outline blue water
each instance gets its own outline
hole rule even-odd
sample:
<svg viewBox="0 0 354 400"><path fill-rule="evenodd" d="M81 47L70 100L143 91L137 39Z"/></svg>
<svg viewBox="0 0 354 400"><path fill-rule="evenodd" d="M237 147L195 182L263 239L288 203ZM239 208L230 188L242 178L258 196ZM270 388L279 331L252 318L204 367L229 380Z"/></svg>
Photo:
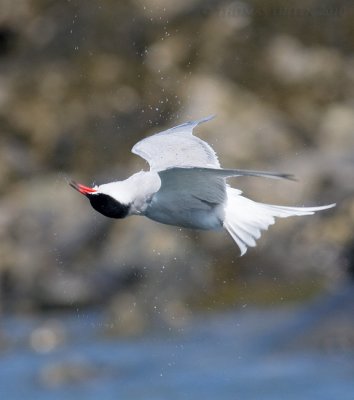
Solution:
<svg viewBox="0 0 354 400"><path fill-rule="evenodd" d="M320 347L294 346L292 337L280 337L289 333L286 328L293 315L286 310L245 310L239 312L195 318L184 328L169 333L157 332L135 339L113 339L101 334L102 328L98 315L88 314L83 317L62 317L61 319L69 333L68 339L51 351L40 353L27 344L30 332L44 320L5 319L2 324L2 334L11 338L11 344L0 351L0 399L76 399L126 399L153 400L164 399L245 400L249 399L276 400L290 399L354 400L354 352L346 350L324 350ZM64 371L78 365L84 372L69 379L45 378L58 368Z"/></svg>

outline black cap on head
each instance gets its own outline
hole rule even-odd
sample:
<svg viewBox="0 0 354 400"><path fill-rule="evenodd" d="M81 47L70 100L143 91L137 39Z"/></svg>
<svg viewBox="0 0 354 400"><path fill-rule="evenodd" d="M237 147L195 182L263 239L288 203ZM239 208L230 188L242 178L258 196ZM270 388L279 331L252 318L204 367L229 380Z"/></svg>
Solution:
<svg viewBox="0 0 354 400"><path fill-rule="evenodd" d="M106 194L102 193L95 193L91 194L86 194L93 208L100 213L107 217L119 219L127 217L129 213L130 205L126 205L119 202L110 196Z"/></svg>

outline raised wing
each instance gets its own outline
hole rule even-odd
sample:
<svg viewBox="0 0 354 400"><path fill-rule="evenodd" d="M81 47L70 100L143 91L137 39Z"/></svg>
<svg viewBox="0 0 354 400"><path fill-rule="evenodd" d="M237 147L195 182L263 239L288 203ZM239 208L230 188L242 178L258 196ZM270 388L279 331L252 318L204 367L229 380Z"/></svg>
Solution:
<svg viewBox="0 0 354 400"><path fill-rule="evenodd" d="M220 164L216 154L209 144L197 137L193 136L193 129L200 124L211 120L215 116L210 116L203 119L187 122L144 139L135 144L131 151L145 159L149 164L151 170L160 171L173 167L200 167L219 168Z"/></svg>

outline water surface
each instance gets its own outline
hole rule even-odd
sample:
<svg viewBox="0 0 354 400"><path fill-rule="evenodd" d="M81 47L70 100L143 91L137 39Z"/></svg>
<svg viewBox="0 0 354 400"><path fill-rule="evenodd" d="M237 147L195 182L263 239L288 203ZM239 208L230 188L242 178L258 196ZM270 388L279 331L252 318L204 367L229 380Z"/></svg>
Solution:
<svg viewBox="0 0 354 400"><path fill-rule="evenodd" d="M294 311L287 309L265 310L246 309L221 315L210 315L194 319L188 326L170 333L155 332L139 338L112 338L102 335L102 326L99 315L93 313L60 318L67 331L65 340L50 350L37 349L27 343L31 340L31 332L43 323L43 319L6 318L3 322L3 332L7 342L0 354L0 377L1 399L18 399L132 399L150 400L164 399L245 400L249 399L276 400L290 399L352 400L354 396L354 352L346 350L325 350L320 347L296 346L287 327L291 326Z"/></svg>

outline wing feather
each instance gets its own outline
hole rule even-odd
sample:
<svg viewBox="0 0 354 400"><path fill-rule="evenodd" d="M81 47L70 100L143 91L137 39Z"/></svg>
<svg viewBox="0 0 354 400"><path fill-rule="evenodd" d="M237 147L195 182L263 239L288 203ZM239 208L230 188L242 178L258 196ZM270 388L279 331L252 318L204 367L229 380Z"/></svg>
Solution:
<svg viewBox="0 0 354 400"><path fill-rule="evenodd" d="M293 175L275 172L256 171L235 169L221 169L219 161L215 152L208 143L193 135L193 129L200 124L208 121L214 118L214 116L210 116L203 119L187 122L144 139L134 145L132 152L144 158L150 164L150 169L157 172L176 167L183 168L190 168L197 167L202 168L206 171L210 168L210 172L218 170L221 177L240 176L254 176L281 179L295 180Z"/></svg>
<svg viewBox="0 0 354 400"><path fill-rule="evenodd" d="M198 207L206 209L224 202L226 198L226 190L225 177L222 175L214 174L210 171L202 168L171 168L158 172L161 180L161 186L157 194L161 199L161 196L170 198L172 203L175 199L184 199L187 206L193 208L198 205Z"/></svg>
<svg viewBox="0 0 354 400"><path fill-rule="evenodd" d="M197 137L193 136L193 129L200 124L211 120L215 116L210 116L199 120L187 122L144 139L135 144L131 151L145 159L149 164L151 170L158 171L173 167L203 167L219 168L220 164L216 154L209 144Z"/></svg>
<svg viewBox="0 0 354 400"><path fill-rule="evenodd" d="M276 172L268 172L232 169L192 167L173 167L158 172L161 180L161 186L157 194L160 197L168 198L172 202L174 198L184 198L186 204L197 204L204 203L204 207L221 204L226 200L226 178L235 176L251 176L281 179L293 179L292 175L284 174ZM237 190L238 195L243 191Z"/></svg>

